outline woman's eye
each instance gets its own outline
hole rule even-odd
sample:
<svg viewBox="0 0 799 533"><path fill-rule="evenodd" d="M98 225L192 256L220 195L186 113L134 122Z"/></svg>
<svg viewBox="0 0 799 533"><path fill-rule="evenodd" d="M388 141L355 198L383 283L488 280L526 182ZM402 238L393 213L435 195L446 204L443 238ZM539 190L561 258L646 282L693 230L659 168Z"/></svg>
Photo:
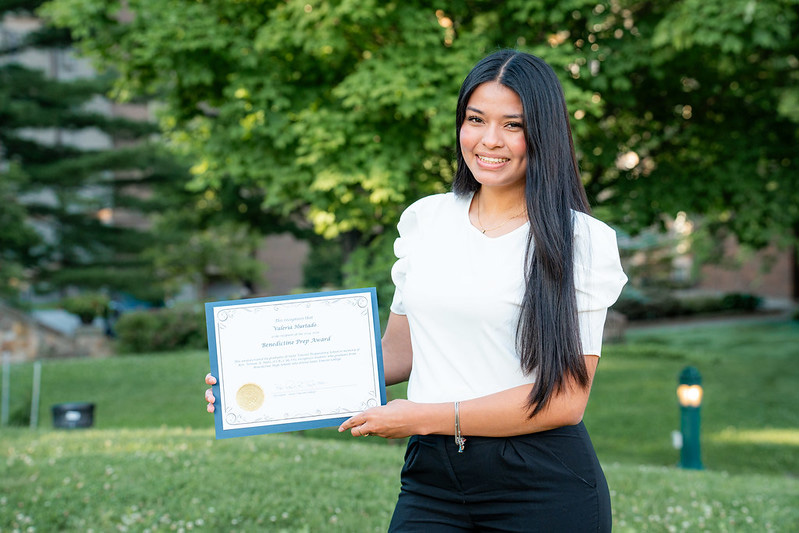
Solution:
<svg viewBox="0 0 799 533"><path fill-rule="evenodd" d="M470 116L466 118L468 122L477 123L482 123L482 119L480 117L476 116Z"/></svg>
<svg viewBox="0 0 799 533"><path fill-rule="evenodd" d="M521 129L523 128L523 124L514 122L512 123L508 123L507 127L508 126L510 128L517 129Z"/></svg>

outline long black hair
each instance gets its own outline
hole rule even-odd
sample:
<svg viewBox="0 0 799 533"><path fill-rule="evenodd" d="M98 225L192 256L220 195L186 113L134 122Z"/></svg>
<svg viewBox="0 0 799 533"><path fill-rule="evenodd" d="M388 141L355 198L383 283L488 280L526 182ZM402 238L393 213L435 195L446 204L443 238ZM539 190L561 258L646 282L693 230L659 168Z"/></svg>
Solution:
<svg viewBox="0 0 799 533"><path fill-rule="evenodd" d="M465 119L467 105L473 91L485 82L498 82L516 93L522 102L527 154L525 198L530 227L525 262L525 290L517 326L516 341L522 369L526 375L535 375L536 379L528 399L531 417L543 409L555 392L562 390L570 376L582 387L588 387L589 379L580 341L574 280L573 211L589 212L587 197L580 178L563 90L552 68L539 57L513 50L500 50L481 60L468 75L461 86L456 112L457 166L453 187L455 194L464 195L479 190L480 186L465 163L460 146L460 129Z"/></svg>

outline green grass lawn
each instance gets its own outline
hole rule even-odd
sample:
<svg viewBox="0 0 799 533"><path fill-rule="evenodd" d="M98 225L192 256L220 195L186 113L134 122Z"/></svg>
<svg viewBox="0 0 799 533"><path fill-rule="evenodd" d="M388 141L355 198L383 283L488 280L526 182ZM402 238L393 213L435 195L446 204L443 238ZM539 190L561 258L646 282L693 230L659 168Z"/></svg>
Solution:
<svg viewBox="0 0 799 533"><path fill-rule="evenodd" d="M347 442L279 435L214 441L211 429L162 428L158 429L46 431L13 430L4 435L0 471L0 530L43 531L338 531L358 532L385 531L396 499L403 450L398 447L368 445L363 440ZM781 476L733 475L712 471L696 472L671 468L612 463L605 466L613 497L615 530L620 532L659 531L797 531L799 514L796 508L798 481Z"/></svg>
<svg viewBox="0 0 799 533"><path fill-rule="evenodd" d="M706 468L734 473L765 473L798 477L799 472L799 327L799 322L766 322L690 327L649 329L629 332L627 345L608 347L600 365L585 420L601 459L657 465L674 465L679 455L671 446L670 431L679 429L679 411L676 399L677 376L685 365L695 366L703 376L704 398L701 410L703 460Z"/></svg>
<svg viewBox="0 0 799 533"><path fill-rule="evenodd" d="M404 447L377 445L382 439L352 439L332 429L214 441L212 417L205 412L202 380L209 366L206 353L184 353L43 362L40 429L4 428L0 432L0 531L112 531L204 530L209 531L385 531L396 496ZM799 355L799 323L780 323L631 330L628 344L606 346L585 418L613 492L615 531L799 531L799 371L793 362ZM704 472L675 469L680 453L671 446L670 432L679 426L676 390L678 372L688 364L698 367L704 378L705 400L702 410ZM53 430L49 411L51 404L85 400L96 403L95 428L87 430ZM12 405L16 420L22 420L30 393L31 365L12 365Z"/></svg>

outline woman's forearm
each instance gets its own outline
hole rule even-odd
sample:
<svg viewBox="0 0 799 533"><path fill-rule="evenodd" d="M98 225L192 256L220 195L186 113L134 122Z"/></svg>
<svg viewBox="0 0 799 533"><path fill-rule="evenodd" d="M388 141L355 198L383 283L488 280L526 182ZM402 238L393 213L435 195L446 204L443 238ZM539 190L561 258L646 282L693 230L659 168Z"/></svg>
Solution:
<svg viewBox="0 0 799 533"><path fill-rule="evenodd" d="M590 384L585 388L569 383L560 391L554 392L547 406L533 417L529 417L528 397L533 385L523 385L482 397L459 402L461 432L463 436L485 436L500 437L527 434L579 423L583 415L590 391ZM453 402L439 403L421 403L405 400L393 400L386 405L369 409L350 418L340 426L339 431L351 431L354 436L375 435L390 438L401 438L413 435L432 434L453 435L455 431L455 414ZM592 381L599 357L585 356L589 376Z"/></svg>
<svg viewBox="0 0 799 533"><path fill-rule="evenodd" d="M459 406L461 431L464 436L511 436L532 433L579 423L582 419L590 392L590 385L584 389L573 383L567 385L562 391L554 393L547 406L533 417L529 418L528 396L533 385L524 385L479 398L460 402ZM454 405L450 402L438 404L419 404L419 433L454 435ZM589 377L593 378L599 357L586 356Z"/></svg>

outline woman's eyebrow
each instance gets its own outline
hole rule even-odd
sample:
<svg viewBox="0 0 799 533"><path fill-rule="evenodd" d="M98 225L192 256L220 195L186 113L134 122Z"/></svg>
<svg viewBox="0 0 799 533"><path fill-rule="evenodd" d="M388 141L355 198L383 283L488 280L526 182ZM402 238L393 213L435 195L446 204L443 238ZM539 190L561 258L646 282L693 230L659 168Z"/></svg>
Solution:
<svg viewBox="0 0 799 533"><path fill-rule="evenodd" d="M507 118L520 119L524 118L522 114L509 114L507 115L503 115L503 118ZM467 109L479 114L485 115L486 114L482 111L472 106L467 106L466 110Z"/></svg>

